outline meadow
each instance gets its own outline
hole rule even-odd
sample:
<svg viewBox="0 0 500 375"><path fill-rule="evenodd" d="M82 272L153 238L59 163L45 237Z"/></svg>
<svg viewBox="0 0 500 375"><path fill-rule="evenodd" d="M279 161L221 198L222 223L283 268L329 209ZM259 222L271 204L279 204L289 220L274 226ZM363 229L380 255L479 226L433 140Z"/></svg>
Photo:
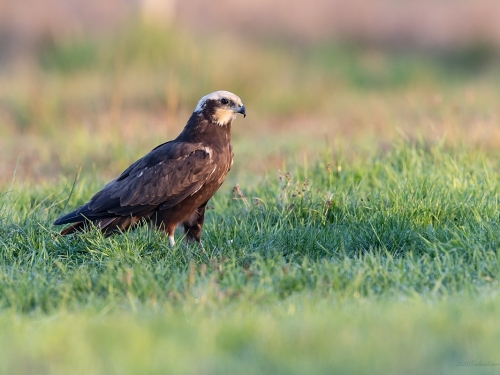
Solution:
<svg viewBox="0 0 500 375"><path fill-rule="evenodd" d="M267 41L201 37L176 29L162 30L138 25L109 38L63 41L46 47L36 57L0 76L1 157L0 188L0 372L8 374L121 374L152 373L322 374L327 373L417 374L498 373L500 340L498 281L500 270L498 127L500 91L497 56L483 46L437 54L382 50L330 43L299 45L282 40ZM75 237L61 237L52 222L58 215L81 204L138 157L165 140L175 137L201 96L221 88L241 95L249 115L236 120L233 130L235 164L222 188L209 203L202 247L179 242L171 249L163 234L143 228L107 238L93 230Z"/></svg>

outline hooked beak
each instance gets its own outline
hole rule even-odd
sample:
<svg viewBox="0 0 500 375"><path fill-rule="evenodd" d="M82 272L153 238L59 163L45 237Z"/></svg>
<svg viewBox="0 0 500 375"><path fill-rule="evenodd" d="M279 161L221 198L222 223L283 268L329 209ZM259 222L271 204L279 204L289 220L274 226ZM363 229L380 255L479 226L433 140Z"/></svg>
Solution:
<svg viewBox="0 0 500 375"><path fill-rule="evenodd" d="M237 113L243 114L244 117L246 117L246 109L244 105L240 105L242 106L237 110Z"/></svg>

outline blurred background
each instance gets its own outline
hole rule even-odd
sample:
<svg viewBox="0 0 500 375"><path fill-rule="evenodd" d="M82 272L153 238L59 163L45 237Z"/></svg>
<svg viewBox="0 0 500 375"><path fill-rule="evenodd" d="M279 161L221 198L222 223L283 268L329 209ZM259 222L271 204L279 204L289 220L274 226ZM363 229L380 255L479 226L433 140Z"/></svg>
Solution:
<svg viewBox="0 0 500 375"><path fill-rule="evenodd" d="M247 119L238 118L232 128L236 157L232 180L238 180L249 174L263 174L342 153L347 158L351 154L383 152L399 141L442 142L451 147L464 144L494 152L500 147L500 2L492 0L311 0L306 3L277 0L215 0L105 0L98 2L71 0L1 0L0 9L0 187L14 183L35 183L72 179L78 170L105 179L113 178L133 161L157 145L176 136L201 97L215 90L229 90L240 96L248 109Z"/></svg>

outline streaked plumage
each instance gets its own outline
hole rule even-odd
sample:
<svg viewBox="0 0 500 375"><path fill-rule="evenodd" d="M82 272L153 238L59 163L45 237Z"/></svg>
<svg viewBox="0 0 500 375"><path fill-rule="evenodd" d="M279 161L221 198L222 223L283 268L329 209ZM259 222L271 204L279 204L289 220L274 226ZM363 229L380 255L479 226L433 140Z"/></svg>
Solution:
<svg viewBox="0 0 500 375"><path fill-rule="evenodd" d="M182 224L189 240L200 241L203 225L206 204L222 184L233 163L233 152L230 140L232 122L238 113L246 115L245 107L238 96L226 91L218 91L205 96L201 99L182 132L176 139L160 145L126 169L118 178L112 181L91 198L89 202L72 212L57 219L53 224L57 225L73 223L60 233L66 235L85 229L91 222L107 235L134 227L137 223L146 222L163 230L169 235L170 244L174 244L174 231L178 224Z"/></svg>

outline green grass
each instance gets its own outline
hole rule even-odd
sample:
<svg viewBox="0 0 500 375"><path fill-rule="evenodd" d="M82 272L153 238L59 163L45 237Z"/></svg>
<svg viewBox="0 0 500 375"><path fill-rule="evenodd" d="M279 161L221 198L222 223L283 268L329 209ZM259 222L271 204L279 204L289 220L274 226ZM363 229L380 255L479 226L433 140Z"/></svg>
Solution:
<svg viewBox="0 0 500 375"><path fill-rule="evenodd" d="M51 223L68 203L67 211L86 201L103 183L84 176L67 202L71 184L28 186L14 185L0 195L0 280L1 372L12 374L117 373L239 373L318 374L335 372L348 373L493 373L499 366L477 366L482 362L500 363L497 350L500 343L498 281L500 274L499 181L497 156L475 150L401 143L386 152L355 156L326 155L316 164L296 166L290 173L273 174L250 186L241 185L241 195L231 191L236 181L231 176L210 204L203 238L204 249L179 243L172 249L162 234L144 229L105 239L94 230L77 237L60 237ZM471 360L476 366L456 366Z"/></svg>
<svg viewBox="0 0 500 375"><path fill-rule="evenodd" d="M193 301L183 309L163 309L161 313L112 314L112 316L86 313L67 314L63 313L51 317L17 318L7 315L0 319L2 352L0 365L4 373L72 374L134 374L138 373L159 374L256 374L304 374L353 373L398 374L402 373L417 374L431 373L450 374L491 374L498 370L498 338L500 332L497 322L500 305L497 298L489 297L424 302L415 298L404 302L365 300L347 300L336 298L296 296L266 307L244 301L236 306L214 309ZM497 366L459 366L460 362L480 363L495 362Z"/></svg>
<svg viewBox="0 0 500 375"><path fill-rule="evenodd" d="M479 45L435 56L326 43L299 45L289 41L269 42L190 34L177 28L161 29L129 24L121 32L97 39L59 41L38 53L33 64L0 76L0 279L0 373L11 374L183 374L328 374L332 373L419 374L498 373L500 337L498 325L500 264L498 103L500 97L497 53ZM175 137L201 96L218 89L229 89L242 97L250 115L235 122L233 137L236 159L227 181L210 203L203 238L204 248L183 245L182 233L176 233L178 244L171 249L163 234L143 228L106 239L94 230L76 237L60 237L52 222L57 216L81 204L128 165L161 142ZM72 177L81 169L81 177L72 192Z"/></svg>

